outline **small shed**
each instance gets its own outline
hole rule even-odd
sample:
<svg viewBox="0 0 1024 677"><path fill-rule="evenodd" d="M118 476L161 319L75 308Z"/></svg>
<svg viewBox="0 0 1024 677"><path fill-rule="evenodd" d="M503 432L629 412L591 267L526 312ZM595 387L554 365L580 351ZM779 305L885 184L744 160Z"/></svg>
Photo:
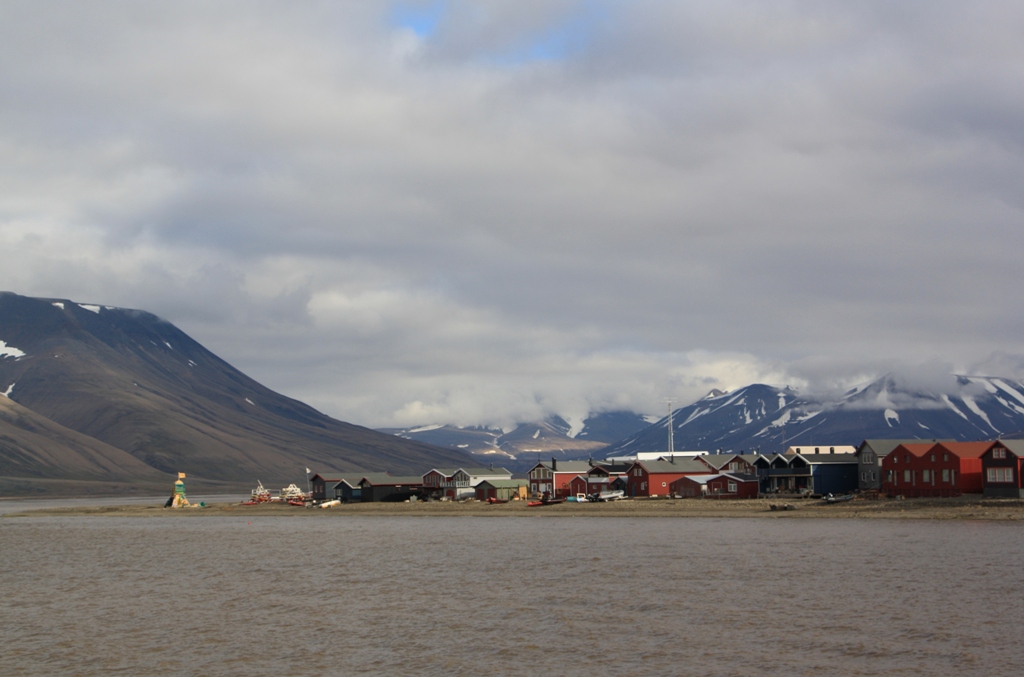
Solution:
<svg viewBox="0 0 1024 677"><path fill-rule="evenodd" d="M525 479L510 479L506 480L485 480L476 485L475 490L477 500L484 501L491 499L508 501L509 500L525 500L528 495L528 487L529 481Z"/></svg>

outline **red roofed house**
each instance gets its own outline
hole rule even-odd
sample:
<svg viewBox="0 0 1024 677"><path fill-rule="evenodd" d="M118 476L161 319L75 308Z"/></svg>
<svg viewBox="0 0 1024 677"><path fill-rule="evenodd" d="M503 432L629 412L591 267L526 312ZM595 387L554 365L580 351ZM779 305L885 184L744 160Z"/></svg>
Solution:
<svg viewBox="0 0 1024 677"><path fill-rule="evenodd" d="M882 459L883 484L882 489L888 496L929 497L958 496L965 493L983 493L981 456L992 446L993 442L947 442L933 443L929 442L920 444L901 444Z"/></svg>
<svg viewBox="0 0 1024 677"><path fill-rule="evenodd" d="M669 485L683 476L692 475L708 475L713 473L707 464L688 458L680 458L670 457L670 460L654 461L636 461L630 467L627 473L627 496L666 496L670 494L671 490Z"/></svg>

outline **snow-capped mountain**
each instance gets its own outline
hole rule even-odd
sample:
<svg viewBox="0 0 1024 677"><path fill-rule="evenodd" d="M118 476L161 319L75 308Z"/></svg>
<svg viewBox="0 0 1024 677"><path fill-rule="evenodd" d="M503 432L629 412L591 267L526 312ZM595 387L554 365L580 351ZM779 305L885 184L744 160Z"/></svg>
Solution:
<svg viewBox="0 0 1024 677"><path fill-rule="evenodd" d="M647 427L650 423L641 415L630 412L605 412L591 415L582 422L582 427L575 431L572 425L560 416L553 416L541 422L523 423L508 431L494 428L473 426L428 425L411 428L388 428L381 431L409 439L468 452L515 470L526 464L532 466L538 457L565 460L583 458L599 453L603 456L603 449L613 442Z"/></svg>
<svg viewBox="0 0 1024 677"><path fill-rule="evenodd" d="M891 374L832 398L806 396L793 389L756 384L725 394L713 393L700 401L672 412L673 450L700 450L730 452L759 450L764 453L781 451L790 446L814 444L857 445L865 439L935 439L980 440L1024 435L1024 384L1014 379L995 377L956 377L955 385L946 392L931 392L903 387ZM653 425L609 447L607 455L623 455L640 451L662 451L668 448L668 416Z"/></svg>

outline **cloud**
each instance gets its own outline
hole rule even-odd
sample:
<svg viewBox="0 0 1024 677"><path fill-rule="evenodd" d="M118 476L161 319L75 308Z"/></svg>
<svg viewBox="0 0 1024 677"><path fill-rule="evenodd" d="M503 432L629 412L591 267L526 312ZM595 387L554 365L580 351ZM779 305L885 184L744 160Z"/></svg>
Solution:
<svg viewBox="0 0 1024 677"><path fill-rule="evenodd" d="M578 418L594 407L661 412L664 397L686 399L757 380L835 390L908 363L1019 369L1008 356L1024 354L1024 305L1015 283L1022 203L1015 177L1024 173L1019 27L1024 11L1006 3L674 2L369 2L337 5L111 2L6 3L0 14L0 244L9 256L0 277L5 290L151 309L258 378L345 420L379 425L428 415L463 423L519 420L550 411Z"/></svg>

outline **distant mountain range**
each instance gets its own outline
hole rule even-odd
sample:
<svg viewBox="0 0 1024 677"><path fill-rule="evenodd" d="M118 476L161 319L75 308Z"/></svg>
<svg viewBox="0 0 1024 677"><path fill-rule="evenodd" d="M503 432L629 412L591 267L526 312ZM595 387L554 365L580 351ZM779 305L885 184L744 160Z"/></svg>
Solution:
<svg viewBox="0 0 1024 677"><path fill-rule="evenodd" d="M780 452L788 447L813 444L856 445L867 439L949 439L965 441L1024 436L1024 384L1011 378L958 376L949 392L910 390L900 386L892 374L833 398L819 398L802 395L794 389L755 384L724 394L718 391L686 407L672 411L673 449L679 450ZM607 447L605 456L625 455L643 451L662 451L668 448L668 416L653 425Z"/></svg>
<svg viewBox="0 0 1024 677"><path fill-rule="evenodd" d="M802 394L794 389L755 384L727 393L715 389L701 400L672 412L673 450L777 453L791 446L817 445L856 446L866 439L952 439L965 441L1024 436L1024 384L1014 379L997 377L950 377L946 392L906 388L893 375L886 376L832 398ZM668 448L668 416L651 424L638 414L619 412L592 416L579 434L570 438L568 424L556 416L542 423L522 424L509 433L481 427L428 426L387 431L408 438L461 449L477 455L505 456L504 465L521 473L537 461L553 457L563 460L633 455L638 452L666 452Z"/></svg>
<svg viewBox="0 0 1024 677"><path fill-rule="evenodd" d="M569 423L559 416L553 416L543 421L520 424L510 431L480 426L460 427L448 425L426 425L410 428L386 428L379 431L408 439L461 450L495 463L515 472L521 472L533 466L538 459L575 459L601 455L608 445L650 426L650 421L641 415L630 412L607 412L592 415L584 420L581 430L574 431Z"/></svg>
<svg viewBox="0 0 1024 677"><path fill-rule="evenodd" d="M387 470L400 474L418 474L431 467L457 467L474 462L469 455L457 449L433 446L332 419L303 403L271 391L229 365L167 321L143 311L0 293L0 396L0 459L0 494L65 491L169 490L171 473L187 472L191 486L253 486L258 478L269 487L304 482L305 468L332 473Z"/></svg>

